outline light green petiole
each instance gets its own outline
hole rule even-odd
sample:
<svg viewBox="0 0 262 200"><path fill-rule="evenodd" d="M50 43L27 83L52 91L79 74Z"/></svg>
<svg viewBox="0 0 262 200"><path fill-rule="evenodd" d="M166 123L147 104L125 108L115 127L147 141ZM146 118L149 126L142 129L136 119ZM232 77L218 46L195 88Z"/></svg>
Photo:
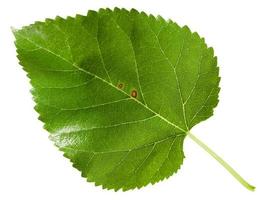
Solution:
<svg viewBox="0 0 262 200"><path fill-rule="evenodd" d="M238 174L229 164L218 155L212 150L204 143L199 139L191 133L189 132L187 132L187 135L195 142L207 152L221 164L234 178L246 188L251 191L254 191L255 189L255 187L251 185Z"/></svg>

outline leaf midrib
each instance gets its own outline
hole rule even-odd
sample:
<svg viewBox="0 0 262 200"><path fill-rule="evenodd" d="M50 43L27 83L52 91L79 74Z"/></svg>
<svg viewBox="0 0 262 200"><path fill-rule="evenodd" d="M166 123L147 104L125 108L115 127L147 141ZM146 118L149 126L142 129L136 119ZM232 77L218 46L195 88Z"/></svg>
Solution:
<svg viewBox="0 0 262 200"><path fill-rule="evenodd" d="M125 92L106 80L80 67L75 63L70 62L70 61L58 54L38 44L34 41L30 39L19 33L19 31L15 31L14 33L25 39L29 42L36 46L36 47L40 48L53 55L67 63L71 65L78 70L90 75L96 78L112 87L117 90L130 97L130 95ZM145 108L170 125L178 129L184 133L187 133L187 131L167 119L144 104L135 98L132 98L135 102L139 104Z"/></svg>

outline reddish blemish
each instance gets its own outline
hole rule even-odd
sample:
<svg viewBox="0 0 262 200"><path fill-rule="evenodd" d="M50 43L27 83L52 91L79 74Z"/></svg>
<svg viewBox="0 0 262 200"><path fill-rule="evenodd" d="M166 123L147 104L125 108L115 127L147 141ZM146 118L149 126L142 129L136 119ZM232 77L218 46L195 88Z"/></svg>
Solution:
<svg viewBox="0 0 262 200"><path fill-rule="evenodd" d="M136 98L137 96L137 91L136 90L132 90L131 95L132 97Z"/></svg>
<svg viewBox="0 0 262 200"><path fill-rule="evenodd" d="M116 86L120 89L123 89L124 85L123 83L120 83Z"/></svg>

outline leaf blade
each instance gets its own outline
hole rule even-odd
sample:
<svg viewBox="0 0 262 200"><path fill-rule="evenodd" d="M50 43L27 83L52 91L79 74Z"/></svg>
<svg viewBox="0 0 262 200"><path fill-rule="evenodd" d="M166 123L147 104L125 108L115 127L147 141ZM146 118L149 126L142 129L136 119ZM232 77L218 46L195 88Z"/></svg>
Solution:
<svg viewBox="0 0 262 200"><path fill-rule="evenodd" d="M117 9L113 11L107 9L97 12L89 12L87 16L70 17L66 19L58 18L26 27L14 33L20 61L28 73L34 88L33 95L37 104L36 109L40 114L40 118L45 124L45 128L51 133L50 138L57 145L82 173L87 180L95 182L105 188L117 190L121 188L127 190L157 182L171 175L179 169L184 157L182 145L187 131L195 124L210 116L217 102L218 86L219 79L215 61L213 65L209 64L213 59L213 54L209 52L203 40L197 35L192 34L187 27L181 28L172 22L166 22L161 18L156 18L133 10L129 11ZM202 61L184 53L184 48L196 53L195 46L188 42L188 46L179 46L165 42L169 40L179 41L173 33L179 33L190 38L203 48L207 55L204 60L213 75L210 79L198 78L193 81L188 79L192 74L185 79L185 72L191 69L198 72ZM199 95L198 79L202 81L201 87L206 86L211 83L216 93L210 92L207 99L203 94ZM197 106L191 101L200 96L206 101L201 100L202 106ZM104 155L100 152L112 152L114 156ZM127 171L118 168L124 164ZM188 115L189 110L195 114ZM189 87L187 81L191 83ZM55 78L60 73L59 77Z"/></svg>

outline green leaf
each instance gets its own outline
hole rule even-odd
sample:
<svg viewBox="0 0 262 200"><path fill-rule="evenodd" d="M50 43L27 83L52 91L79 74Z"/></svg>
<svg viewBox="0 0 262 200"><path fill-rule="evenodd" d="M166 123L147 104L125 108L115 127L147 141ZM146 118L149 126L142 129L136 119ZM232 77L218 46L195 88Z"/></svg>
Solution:
<svg viewBox="0 0 262 200"><path fill-rule="evenodd" d="M149 16L142 12L115 8L114 10L102 9L98 12L90 11L84 16L69 17L65 19L58 17L54 20L48 19L44 22L39 22L14 31L19 61L30 78L33 87L32 92L36 105L36 110L40 115L39 119L43 121L45 129L50 132L50 138L55 144L82 174L89 181L109 189L120 189L127 190L153 184L170 176L179 169L184 159L183 142L187 134L193 137L189 131L193 126L213 115L213 108L218 104L219 81L217 61L212 48L208 48L204 40L196 33L192 33L187 26L181 27L171 21L167 21L160 17Z"/></svg>

